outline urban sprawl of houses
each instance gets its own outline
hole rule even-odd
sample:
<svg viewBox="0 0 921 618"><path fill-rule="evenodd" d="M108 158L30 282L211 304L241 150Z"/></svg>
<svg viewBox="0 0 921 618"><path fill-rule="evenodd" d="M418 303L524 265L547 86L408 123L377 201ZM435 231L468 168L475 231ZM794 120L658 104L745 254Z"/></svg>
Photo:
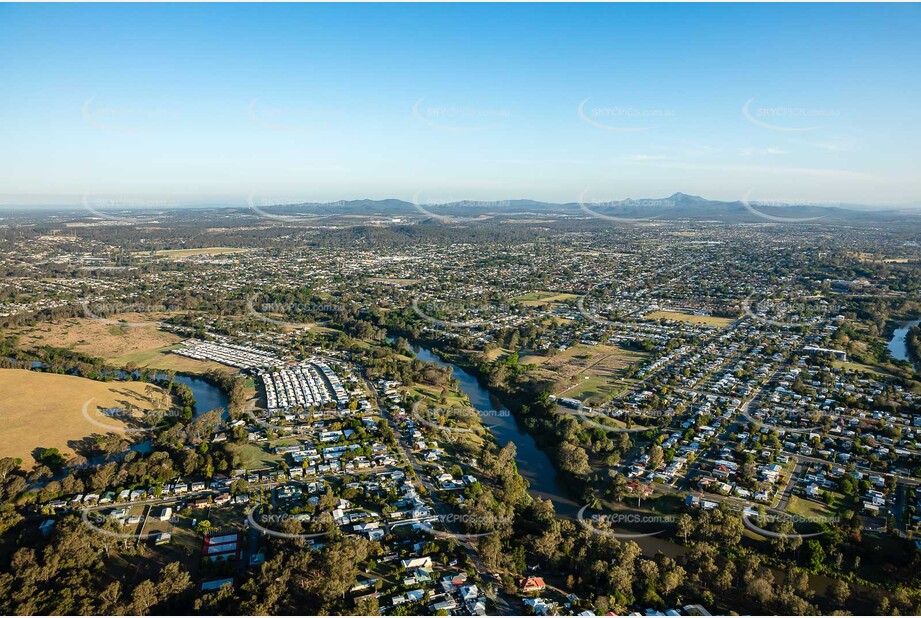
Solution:
<svg viewBox="0 0 921 618"><path fill-rule="evenodd" d="M660 439L633 449L610 469L628 481L630 492L676 494L692 509L712 509L725 502L757 518L760 508L785 512L793 499L824 504L849 476L857 482L865 528L907 536L919 527L914 488L921 477L921 395L882 372L869 370L849 357L839 335L855 321L848 299L859 295L898 296L883 280L839 278L831 272L832 259L874 251L880 239L852 235L817 243L808 233L780 235L754 228L744 230L703 228L682 236L643 228L626 228L615 241L580 232L530 242L414 244L411 249L382 246L253 249L228 255L183 257L183 267L113 277L100 274L101 241L46 235L31 250L35 265L18 259L19 273L2 284L19 290L0 307L0 315L53 310L83 302L91 319L103 319L93 310L117 299L126 312L150 302L152 289L175 289L193 282L198 296L239 308L246 297L252 310L240 309L235 319L262 326L236 332L231 318L198 311L192 299L178 299L155 311L188 314L184 321L164 319L159 328L187 338L172 354L236 368L255 381L260 402L243 418L225 422L210 439L220 443L234 430L243 431L272 464L214 474L213 479L179 478L161 487L110 489L45 504L48 514L77 509L116 521L136 536L169 543L184 512L226 524L205 539L201 554L216 561L232 556L256 568L266 556L248 538L255 522L263 535L281 534L282 515L307 522L327 504L332 524L342 532L387 544L381 562L400 565L400 582L381 593L380 578L370 574L352 587L353 596L376 595L385 614L406 603L423 603L429 611L481 616L492 608L494 576L480 572L476 582L452 564L441 564L427 548L432 534L454 534L449 515L464 501L460 490L478 483L475 461L460 460L438 443L438 431L418 421L406 399L409 386L395 380L368 380L346 352L316 345L309 355L290 351L301 330L274 326L278 305L261 311L252 289L275 298L307 288L361 314L404 311L425 340L457 342L480 354L516 348L506 338L510 328L535 331L519 361L545 373L553 388L558 412L613 432L654 426ZM569 375L564 360L576 350L606 358L621 348L635 352L628 368L609 380L612 386L602 397L585 386L587 370ZM573 599L551 597L541 577L521 575L522 609L539 614L567 613ZM292 300L284 324L328 320L330 308L302 307ZM28 272L49 261L78 270L71 277L37 278ZM637 615L708 615L705 607L689 606L660 612L639 607ZM252 505L248 493L232 490L238 481L270 493L268 505ZM232 576L201 581L205 590L236 582ZM308 546L323 546L322 531L304 535ZM390 444L383 433L392 428L398 440ZM332 493L333 480L346 481Z"/></svg>

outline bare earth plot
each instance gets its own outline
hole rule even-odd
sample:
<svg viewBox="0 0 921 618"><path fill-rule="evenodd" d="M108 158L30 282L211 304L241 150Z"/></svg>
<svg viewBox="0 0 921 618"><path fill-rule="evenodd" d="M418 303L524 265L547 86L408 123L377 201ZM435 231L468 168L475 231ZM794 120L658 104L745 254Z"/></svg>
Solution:
<svg viewBox="0 0 921 618"><path fill-rule="evenodd" d="M133 406L139 409L163 409L169 407L170 401L166 391L156 386L139 382L101 382L79 377L17 369L0 369L0 456L22 457L24 469L34 467L33 449L57 447L67 458L75 453L68 443L97 434L115 433L105 427L125 427L124 423L116 417L105 417L97 413L96 406L125 408ZM92 402L87 411L91 418L98 418L104 427L92 423L84 417L82 412L84 403L92 398Z"/></svg>

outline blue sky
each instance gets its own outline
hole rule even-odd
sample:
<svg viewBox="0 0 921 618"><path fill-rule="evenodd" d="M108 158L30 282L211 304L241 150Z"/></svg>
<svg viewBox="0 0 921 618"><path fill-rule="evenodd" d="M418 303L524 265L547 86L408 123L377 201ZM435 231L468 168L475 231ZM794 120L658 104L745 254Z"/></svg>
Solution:
<svg viewBox="0 0 921 618"><path fill-rule="evenodd" d="M86 196L130 203L243 203L252 196L265 202L393 197L423 202L528 198L564 202L665 196L677 191L722 199L865 203L920 203L921 189L917 150L921 129L921 46L918 42L921 10L918 5L554 5L542 4L476 5L68 5L0 5L0 203L77 203Z"/></svg>

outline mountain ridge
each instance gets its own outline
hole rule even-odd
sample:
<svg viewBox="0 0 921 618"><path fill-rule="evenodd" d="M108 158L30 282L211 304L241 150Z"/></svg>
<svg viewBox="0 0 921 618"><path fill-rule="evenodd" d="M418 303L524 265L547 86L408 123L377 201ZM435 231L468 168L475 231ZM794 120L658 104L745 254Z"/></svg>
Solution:
<svg viewBox="0 0 921 618"><path fill-rule="evenodd" d="M759 220L782 222L803 222L807 220L850 219L868 220L878 216L888 218L921 215L906 208L890 207L874 207L857 204L831 204L785 203L742 199L729 202L676 192L665 198L627 198L623 200L602 202L587 200L562 203L547 202L522 198L509 200L460 200L442 203L411 202L393 198L381 200L362 199L317 203L308 202L280 204L263 207L278 215L357 215L391 217L407 215L422 216L444 220L528 215L552 215L626 219Z"/></svg>

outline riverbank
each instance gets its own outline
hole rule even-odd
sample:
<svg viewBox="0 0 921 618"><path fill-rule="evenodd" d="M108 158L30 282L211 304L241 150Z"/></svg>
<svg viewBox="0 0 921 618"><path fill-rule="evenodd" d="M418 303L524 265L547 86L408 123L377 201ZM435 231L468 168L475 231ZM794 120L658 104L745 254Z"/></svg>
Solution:
<svg viewBox="0 0 921 618"><path fill-rule="evenodd" d="M911 329L921 325L921 319L916 319L912 320L907 320L893 321L892 328L892 333L886 347L893 358L899 361L909 362L916 372L921 372L921 359L917 350L910 345L909 338Z"/></svg>
<svg viewBox="0 0 921 618"><path fill-rule="evenodd" d="M472 408L478 411L482 422L489 429L500 448L511 441L516 447L516 462L519 472L529 483L529 495L551 501L558 515L573 518L581 506L576 499L559 480L557 471L546 452L540 448L535 438L521 426L513 408L516 402L509 402L504 395L498 395L485 387L475 368L455 357L443 358L441 354L419 342L410 342L411 349L419 360L451 368L453 377L458 380L460 390L466 395Z"/></svg>
<svg viewBox="0 0 921 618"><path fill-rule="evenodd" d="M227 417L230 405L230 396L224 384L212 374L183 371L170 374L157 370L149 371L141 368L130 372L122 368L104 366L85 374L78 368L53 370L49 364L39 360L6 358L10 365L2 369L23 370L43 374L75 377L105 384L123 382L156 384L161 387L170 382L187 386L194 399L194 412L196 416L215 409L223 409L222 416ZM231 378L236 376L228 374Z"/></svg>

